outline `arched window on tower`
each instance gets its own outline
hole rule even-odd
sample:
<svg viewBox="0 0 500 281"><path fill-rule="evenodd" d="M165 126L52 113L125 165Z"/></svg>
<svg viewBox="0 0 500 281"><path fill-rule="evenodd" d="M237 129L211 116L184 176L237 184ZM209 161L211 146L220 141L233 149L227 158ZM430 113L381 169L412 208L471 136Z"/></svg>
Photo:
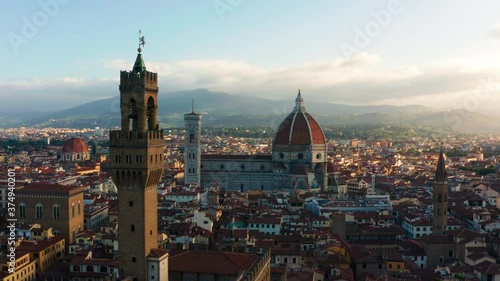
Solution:
<svg viewBox="0 0 500 281"><path fill-rule="evenodd" d="M136 99L131 98L129 108L130 108L128 118L129 118L130 130L133 131L137 130L138 126L138 121L137 102L134 100Z"/></svg>
<svg viewBox="0 0 500 281"><path fill-rule="evenodd" d="M438 194L438 203L442 203L443 197L442 199L442 194Z"/></svg>
<svg viewBox="0 0 500 281"><path fill-rule="evenodd" d="M147 103L147 129L149 130L153 130L158 129L157 126L156 119L157 111L154 99L153 97L149 97Z"/></svg>
<svg viewBox="0 0 500 281"><path fill-rule="evenodd" d="M190 133L189 138L189 143L194 143L195 141L194 133Z"/></svg>
<svg viewBox="0 0 500 281"><path fill-rule="evenodd" d="M53 219L59 219L60 217L60 206L56 204L56 205L53 206Z"/></svg>
<svg viewBox="0 0 500 281"><path fill-rule="evenodd" d="M43 219L43 206L41 204L37 204L36 207L36 218L39 219Z"/></svg>
<svg viewBox="0 0 500 281"><path fill-rule="evenodd" d="M19 206L19 218L26 218L26 205L23 203L22 202Z"/></svg>

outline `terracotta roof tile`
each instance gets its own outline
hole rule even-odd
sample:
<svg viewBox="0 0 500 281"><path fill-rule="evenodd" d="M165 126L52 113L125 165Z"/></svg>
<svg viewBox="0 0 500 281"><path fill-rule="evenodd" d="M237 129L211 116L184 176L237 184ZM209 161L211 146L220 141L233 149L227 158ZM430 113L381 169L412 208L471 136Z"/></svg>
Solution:
<svg viewBox="0 0 500 281"><path fill-rule="evenodd" d="M62 149L63 154L64 153L88 153L89 151L87 144L80 138L72 138L68 140L67 140Z"/></svg>
<svg viewBox="0 0 500 281"><path fill-rule="evenodd" d="M490 275L496 275L500 274L500 265L489 261L485 261L480 263L474 268L478 271L483 274Z"/></svg>
<svg viewBox="0 0 500 281"><path fill-rule="evenodd" d="M321 144L325 144L326 140L323 131L315 119L307 113L303 112L291 112L280 125L274 139L274 144L281 145L300 145Z"/></svg>
<svg viewBox="0 0 500 281"><path fill-rule="evenodd" d="M167 252L169 251L167 251L163 249L151 249L148 255L148 257L155 257L159 258L169 253Z"/></svg>
<svg viewBox="0 0 500 281"><path fill-rule="evenodd" d="M250 268L253 263L258 259L258 255L213 251L194 251L189 250L177 252L172 250L169 260L169 270L175 271L186 272L206 273L210 274L229 275L235 276Z"/></svg>
<svg viewBox="0 0 500 281"><path fill-rule="evenodd" d="M17 191L21 193L24 192L45 192L43 193L61 192L65 193L80 188L82 192L83 191L83 187L74 186L57 184L45 183L32 183L32 184L22 187Z"/></svg>

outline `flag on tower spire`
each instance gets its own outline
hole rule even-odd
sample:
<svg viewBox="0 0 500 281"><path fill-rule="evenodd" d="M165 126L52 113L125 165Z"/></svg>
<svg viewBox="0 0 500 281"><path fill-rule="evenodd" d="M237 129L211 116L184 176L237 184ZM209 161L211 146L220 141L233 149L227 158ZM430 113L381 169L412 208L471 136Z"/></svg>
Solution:
<svg viewBox="0 0 500 281"><path fill-rule="evenodd" d="M145 44L145 37L143 36L141 36L141 30L139 30L139 43L138 54L135 62L133 67L133 71L134 73L147 71L146 70L145 63L144 63L141 52L142 51L141 44L143 48Z"/></svg>

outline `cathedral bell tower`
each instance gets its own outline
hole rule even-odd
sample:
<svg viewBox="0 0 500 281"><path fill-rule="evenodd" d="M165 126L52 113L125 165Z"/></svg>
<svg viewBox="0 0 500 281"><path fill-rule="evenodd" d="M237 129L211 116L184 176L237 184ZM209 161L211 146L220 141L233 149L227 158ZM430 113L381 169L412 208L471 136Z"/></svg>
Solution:
<svg viewBox="0 0 500 281"><path fill-rule="evenodd" d="M447 228L447 221L448 199L448 187L447 174L445 166L443 150L441 145L441 148L437 167L433 192L433 234L442 234L446 232Z"/></svg>
<svg viewBox="0 0 500 281"><path fill-rule="evenodd" d="M185 136L185 149L184 153L185 157L184 168L184 183L189 184L194 183L200 186L201 182L201 125L202 115L194 112L194 100L191 113L184 114L185 128L186 133Z"/></svg>
<svg viewBox="0 0 500 281"><path fill-rule="evenodd" d="M163 155L164 149L163 130L159 130L157 119L158 88L157 73L147 71L142 56L140 46L132 71L120 71L120 87L121 129L110 131L110 154L112 178L118 189L119 216L118 220L119 230L118 236L119 248L119 262L121 278L131 276L135 280L148 280L147 257L151 250L158 248L157 221L157 185L163 173ZM144 37L140 37L140 45L144 44Z"/></svg>

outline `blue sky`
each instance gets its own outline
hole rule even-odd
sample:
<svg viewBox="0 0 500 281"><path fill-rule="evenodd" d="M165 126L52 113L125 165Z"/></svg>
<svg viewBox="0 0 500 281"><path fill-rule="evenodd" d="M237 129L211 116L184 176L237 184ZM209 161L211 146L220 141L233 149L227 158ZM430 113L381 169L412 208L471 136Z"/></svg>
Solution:
<svg viewBox="0 0 500 281"><path fill-rule="evenodd" d="M55 110L68 108L89 101L118 95L117 86L119 69L130 69L136 56L138 29L142 30L147 42L143 52L147 67L159 73L161 92L201 88L241 95L254 95L275 99L292 99L298 87L303 89L306 99L351 104L419 104L438 107L448 110L461 107L472 111L497 112L492 104L497 104L500 61L500 2L494 0L477 3L472 1L390 0L356 1L276 1L220 0L198 1L105 1L42 0L38 1L7 1L2 6L0 28L1 39L0 48L4 64L0 81L0 98L17 97L10 105L0 105L0 110ZM476 97L478 107L464 100L482 87L490 94ZM360 31L368 39L359 44Z"/></svg>

